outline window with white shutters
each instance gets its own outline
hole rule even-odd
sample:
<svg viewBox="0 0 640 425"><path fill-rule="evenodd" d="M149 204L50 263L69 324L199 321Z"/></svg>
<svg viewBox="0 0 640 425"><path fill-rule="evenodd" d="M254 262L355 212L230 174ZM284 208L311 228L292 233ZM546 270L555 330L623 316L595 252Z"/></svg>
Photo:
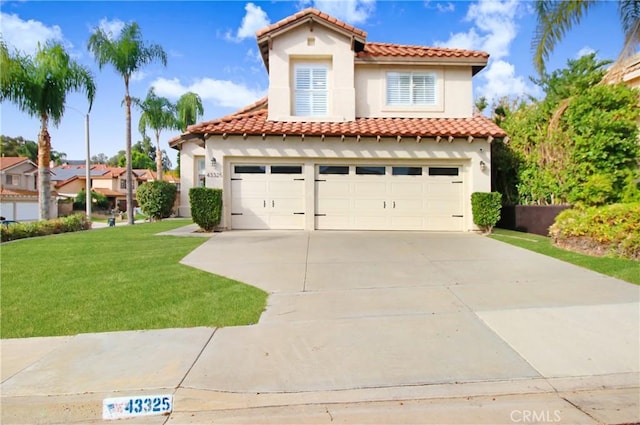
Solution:
<svg viewBox="0 0 640 425"><path fill-rule="evenodd" d="M430 106L436 105L436 83L437 79L435 73L399 72L388 72L386 82L387 106L419 106L421 105Z"/></svg>
<svg viewBox="0 0 640 425"><path fill-rule="evenodd" d="M328 115L328 67L324 65L312 65L300 64L295 66L294 71L294 115L299 116L324 116Z"/></svg>

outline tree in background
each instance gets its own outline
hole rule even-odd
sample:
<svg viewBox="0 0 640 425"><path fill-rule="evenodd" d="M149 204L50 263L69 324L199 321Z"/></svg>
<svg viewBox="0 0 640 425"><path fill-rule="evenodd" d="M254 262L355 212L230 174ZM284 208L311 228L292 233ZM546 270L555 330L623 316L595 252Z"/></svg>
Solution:
<svg viewBox="0 0 640 425"><path fill-rule="evenodd" d="M139 123L139 131L145 138L147 128L152 129L154 133L156 142L156 151L155 155L157 175L158 180L162 181L163 177L163 171L162 152L160 146L160 135L162 130L167 129L177 129L176 114L176 106L170 102L167 98L156 95L152 86L149 90L145 99L141 101L140 99L132 98L133 104L137 106L142 112Z"/></svg>
<svg viewBox="0 0 640 425"><path fill-rule="evenodd" d="M39 219L45 220L50 218L50 198L51 194L50 179L51 140L48 130L50 121L55 126L59 125L65 111L66 97L71 92L79 92L85 94L91 108L96 89L92 74L87 68L80 65L70 57L61 44L53 42L48 42L39 47L34 57L9 52L7 45L0 42L0 68L2 72L0 92L0 100L7 100L12 102L22 111L33 117L40 119L40 129L38 137L38 162Z"/></svg>
<svg viewBox="0 0 640 425"><path fill-rule="evenodd" d="M585 0L560 1L556 0L539 0L533 3L537 18L537 24L532 45L534 52L534 64L538 73L542 75L545 71L545 62L556 45L573 26L579 24L584 15L600 2ZM618 0L618 7L621 23L625 38L618 62L634 54L640 44L640 0Z"/></svg>
<svg viewBox="0 0 640 425"><path fill-rule="evenodd" d="M99 153L99 154L92 156L90 160L91 160L91 163L96 164L107 164L107 163L109 159L106 154L102 153Z"/></svg>
<svg viewBox="0 0 640 425"><path fill-rule="evenodd" d="M126 142L125 146L126 170L126 197L128 224L134 224L133 197L133 185L131 139L131 105L132 101L129 92L129 83L133 73L140 70L147 65L159 60L165 67L167 62L167 55L160 45L154 44L149 45L144 41L138 24L134 22L125 25L117 38L113 39L112 34L106 32L100 28L95 29L88 42L88 50L93 54L101 70L107 64L111 64L119 75L124 79L125 93L124 99L126 119Z"/></svg>
<svg viewBox="0 0 640 425"><path fill-rule="evenodd" d="M503 100L495 110L494 120L510 135L509 144L499 143L492 147L494 167L497 173L494 180L496 190L506 195L504 201L528 205L569 204L599 205L632 199L637 190L635 181L638 177L637 163L640 158L640 148L637 142L637 118L640 111L637 100L637 92L621 84L613 85L600 84L607 62L595 60L595 53L576 60L569 60L567 68L548 74L544 73L540 79L534 81L545 93L543 100L511 101ZM562 103L562 114L556 113Z"/></svg>
<svg viewBox="0 0 640 425"><path fill-rule="evenodd" d="M184 132L189 125L195 124L200 117L204 114L204 110L202 101L199 95L193 92L187 92L180 97L176 105L176 110L178 129Z"/></svg>
<svg viewBox="0 0 640 425"><path fill-rule="evenodd" d="M26 140L20 136L14 138L2 135L0 137L2 146L1 151L3 156L12 157L28 157L32 162L37 163L38 153L38 145L36 141ZM54 164L59 165L63 164L66 160L67 156L66 153L53 150L51 150L50 153L51 160Z"/></svg>

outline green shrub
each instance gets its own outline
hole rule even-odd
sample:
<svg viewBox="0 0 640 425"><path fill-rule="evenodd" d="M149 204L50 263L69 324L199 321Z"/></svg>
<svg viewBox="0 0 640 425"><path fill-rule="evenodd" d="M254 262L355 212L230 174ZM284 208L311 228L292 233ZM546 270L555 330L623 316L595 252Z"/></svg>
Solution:
<svg viewBox="0 0 640 425"><path fill-rule="evenodd" d="M202 187L190 188L189 194L191 213L193 221L206 231L211 232L220 223L222 210L222 189L217 189Z"/></svg>
<svg viewBox="0 0 640 425"><path fill-rule="evenodd" d="M4 242L33 237L86 230L91 229L91 222L87 220L84 214L75 214L70 216L61 218L43 221L19 223L6 226L0 226L0 240Z"/></svg>
<svg viewBox="0 0 640 425"><path fill-rule="evenodd" d="M501 194L497 192L474 192L471 197L473 220L476 225L486 234L490 234L493 228L500 218L501 204Z"/></svg>
<svg viewBox="0 0 640 425"><path fill-rule="evenodd" d="M635 203L615 204L607 206L565 210L557 216L555 222L550 228L550 235L554 244L563 248L595 255L612 255L631 259L640 260L640 202Z"/></svg>
<svg viewBox="0 0 640 425"><path fill-rule="evenodd" d="M92 190L91 193L92 201L95 206L101 209L105 209L109 208L109 201L107 197L102 194ZM86 193L83 188L77 195L74 201L73 206L73 210L84 210L86 207Z"/></svg>
<svg viewBox="0 0 640 425"><path fill-rule="evenodd" d="M172 212L176 197L177 189L175 185L164 181L152 181L144 183L137 188L136 195L137 201L144 213L153 220L160 220L169 217Z"/></svg>

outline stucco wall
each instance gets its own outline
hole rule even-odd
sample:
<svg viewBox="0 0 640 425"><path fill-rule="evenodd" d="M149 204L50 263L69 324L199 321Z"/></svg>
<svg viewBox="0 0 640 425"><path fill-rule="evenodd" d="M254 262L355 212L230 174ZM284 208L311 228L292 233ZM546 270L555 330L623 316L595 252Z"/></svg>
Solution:
<svg viewBox="0 0 640 425"><path fill-rule="evenodd" d="M355 71L356 105L356 116L361 117L410 117L433 118L467 118L473 115L472 82L471 67L411 66L357 64ZM393 108L386 106L386 75L388 71L410 72L433 72L437 75L436 105L425 107L397 107Z"/></svg>
<svg viewBox="0 0 640 425"><path fill-rule="evenodd" d="M318 24L311 26L304 24L283 34L276 36L272 41L272 48L269 52L269 119L279 121L325 121L334 122L349 121L355 119L354 56L349 38ZM328 116L319 118L297 117L293 115L292 93L293 79L293 65L297 62L321 61L329 66L328 80L329 85Z"/></svg>
<svg viewBox="0 0 640 425"><path fill-rule="evenodd" d="M491 164L489 143L483 139L474 139L471 144L465 139L454 139L450 144L445 138L438 143L433 139L422 139L419 144L415 138L403 139L399 142L394 138L384 138L379 142L372 138L362 138L359 143L353 138L346 138L344 142L339 139L328 138L323 141L313 137L288 137L283 141L282 137L268 137L264 140L259 137L250 137L245 140L239 136L230 136L225 140L218 136L207 139L206 147L206 186L224 189L224 211L221 225L225 227L230 221L230 180L224 177L231 174L230 163L274 163L293 162L304 165L305 181L305 201L307 222L305 227L309 230L313 229L315 163L348 163L357 160L367 160L367 164L404 164L461 165L464 184L464 202L465 230L475 230L472 220L470 200L471 193L478 191L485 192L490 191L491 185L489 164ZM198 155L204 154L205 150L192 143L183 143L181 162L181 178L182 190L180 204L180 215L189 216L188 188L193 187L193 162L187 153ZM215 168L209 163L212 157L216 158ZM481 171L480 160L486 164L486 168Z"/></svg>
<svg viewBox="0 0 640 425"><path fill-rule="evenodd" d="M183 217L190 217L189 189L197 186L195 172L196 174L194 158L196 156L205 156L206 152L204 148L200 147L195 143L191 142L186 142L181 145L180 158L180 177L181 189L179 193L179 198L178 202L177 215ZM205 162L210 166L210 159Z"/></svg>

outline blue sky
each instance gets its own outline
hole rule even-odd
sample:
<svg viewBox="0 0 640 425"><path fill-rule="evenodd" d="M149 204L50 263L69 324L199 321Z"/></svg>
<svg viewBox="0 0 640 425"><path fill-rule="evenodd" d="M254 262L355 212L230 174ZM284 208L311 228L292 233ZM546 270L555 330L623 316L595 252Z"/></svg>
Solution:
<svg viewBox="0 0 640 425"><path fill-rule="evenodd" d="M137 21L146 41L160 44L168 54L168 66L152 65L136 75L130 86L132 96L143 98L152 85L157 93L174 101L185 91L196 91L203 99L205 110L204 120L221 117L255 101L267 93L268 77L256 48L255 31L264 26L278 21L306 7L315 7L366 31L368 41L421 45L435 45L482 50L491 53L489 65L474 78L474 95L495 99L507 95L540 94L528 79L533 74L531 44L535 23L531 2L511 0L449 1L303 0L299 1L200 1L182 2L160 1L65 1L1 1L0 26L3 39L11 46L29 53L34 52L38 43L52 38L63 43L76 60L92 69L97 85L97 92L91 115L91 154L103 153L111 157L125 146L125 111L121 104L124 93L124 82L109 65L100 70L85 46L92 30L97 26L117 31L126 22ZM615 59L623 40L615 2L603 1L558 45L548 64L550 70L565 66L567 60L595 50L601 59ZM50 128L53 149L67 153L69 159L85 158L84 117L88 104L81 95L68 96L66 113L59 128ZM16 110L13 105L5 102L1 105L1 134L36 140L40 122ZM176 151L169 149L167 141L179 132L164 131L161 143L175 165ZM142 139L137 130L139 113L133 110L133 142Z"/></svg>

